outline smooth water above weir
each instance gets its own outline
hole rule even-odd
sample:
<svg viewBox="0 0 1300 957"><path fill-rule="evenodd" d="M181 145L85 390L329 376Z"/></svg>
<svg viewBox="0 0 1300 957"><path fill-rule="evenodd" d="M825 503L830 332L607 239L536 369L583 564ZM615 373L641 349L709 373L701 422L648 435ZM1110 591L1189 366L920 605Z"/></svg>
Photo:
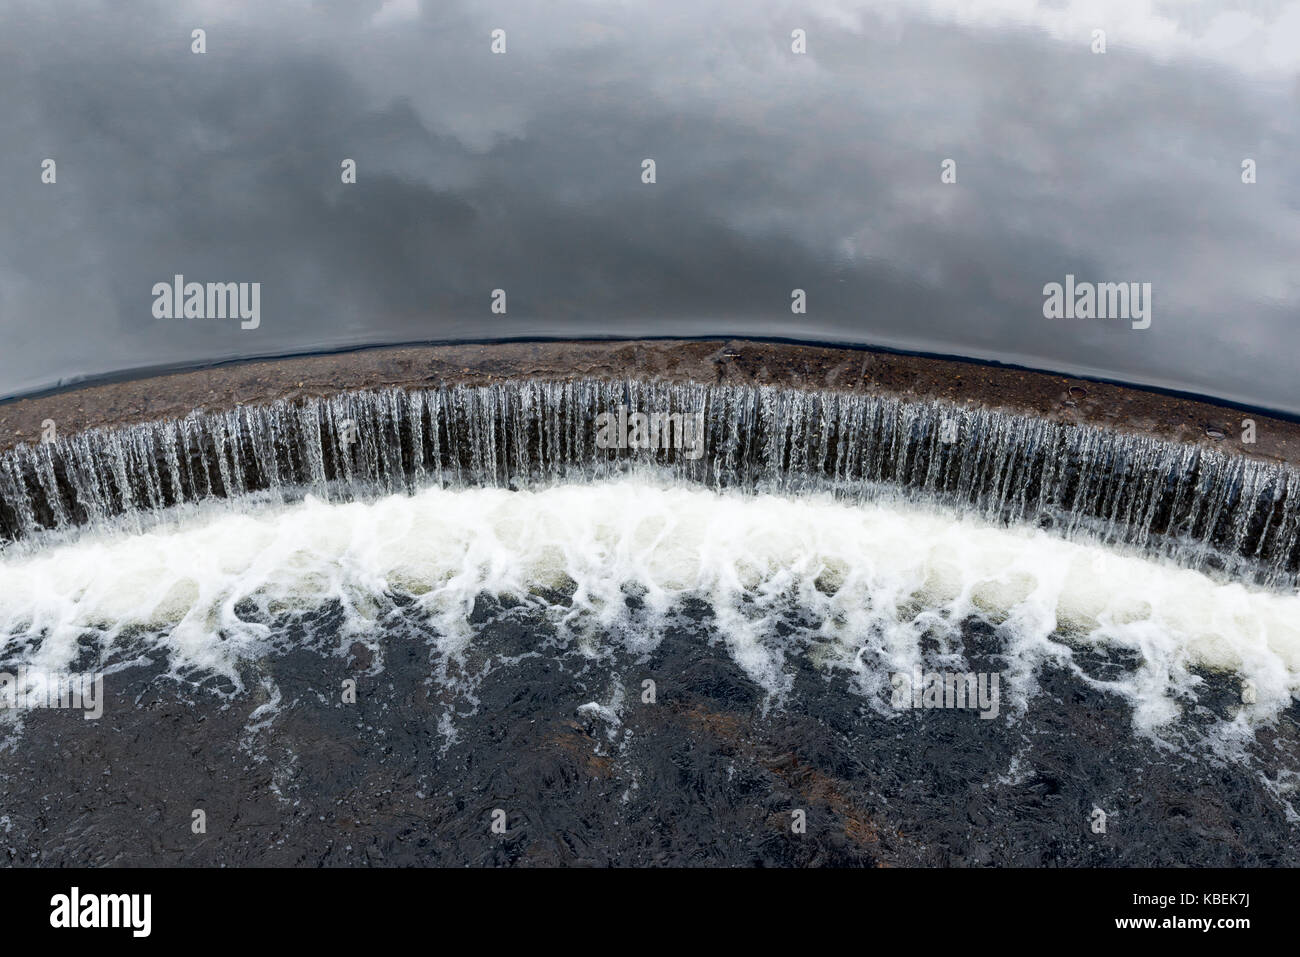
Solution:
<svg viewBox="0 0 1300 957"><path fill-rule="evenodd" d="M337 502L435 485L519 487L606 478L643 466L708 486L779 492L824 491L854 502L898 494L916 497L1004 523L1031 523L1063 535L1134 547L1191 567L1274 587L1292 588L1300 568L1300 471L1204 448L996 411L887 397L756 387L590 380L566 382L519 380L493 385L362 392L291 401L86 433L36 446L20 446L0 456L0 534L10 541L113 519L143 526L153 513L174 505L259 492L290 501L308 493ZM638 412L671 421L678 430L661 436L634 432ZM643 447L617 448L600 439L601 425ZM689 433L694 421L702 422L702 441Z"/></svg>
<svg viewBox="0 0 1300 957"><path fill-rule="evenodd" d="M101 2L10 0L0 13L1 166L19 171L49 155L73 174L45 184L37 169L6 181L5 207L14 228L0 235L5 349L0 350L0 397L17 396L108 375L379 345L529 338L760 337L887 348L972 358L1173 390L1300 415L1291 346L1300 309L1300 181L1292 174L1300 148L1295 13L1281 0L1226 3L1224 32L1209 27L1216 3L1109 2L1102 18L1095 0L844 0L794 5L767 0L715 4L469 3L272 4L174 2L150 6L151 16L118 23ZM1150 328L1120 320L1048 318L1044 285L1083 282L1152 284ZM186 283L260 283L258 320L155 316L156 284L174 288L176 275ZM221 20L221 54L196 61L184 37ZM1099 18L1124 50L1119 64L1089 49ZM492 54L487 37L508 27L509 53ZM807 292L807 313L790 312L794 288ZM1245 185L1240 164L1249 156L1261 174ZM791 49L793 28L806 30L806 53ZM508 309L493 310L493 289L508 291ZM341 176L344 157L357 161L355 183ZM642 182L644 161L657 163L655 183Z"/></svg>

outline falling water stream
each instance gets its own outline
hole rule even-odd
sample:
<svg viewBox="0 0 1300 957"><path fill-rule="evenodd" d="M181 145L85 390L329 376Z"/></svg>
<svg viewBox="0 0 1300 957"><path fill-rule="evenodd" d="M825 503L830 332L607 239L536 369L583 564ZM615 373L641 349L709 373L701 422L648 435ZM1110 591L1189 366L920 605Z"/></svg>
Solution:
<svg viewBox="0 0 1300 957"><path fill-rule="evenodd" d="M132 514L139 523L167 506L263 491L282 501L308 493L333 501L412 490L426 485L511 487L609 477L634 464L653 463L679 478L715 487L782 492L825 491L854 502L898 493L947 505L1005 524L1026 523L1169 557L1182 565L1274 587L1291 588L1300 569L1300 470L1201 447L998 411L886 397L754 387L589 381L527 381L421 390L387 389L255 406L83 434L32 447L22 445L0 457L0 536L13 539ZM625 411L703 417L702 455L675 447L634 450L598 447L597 416Z"/></svg>
<svg viewBox="0 0 1300 957"><path fill-rule="evenodd" d="M181 852L192 863L627 861L950 864L1294 863L1300 760L1300 594L1300 473L1215 449L997 411L919 400L778 388L620 381L514 381L491 385L340 393L88 432L0 454L0 673L19 676L0 688L1 851L13 862L147 862L155 835L188 828L188 809L202 803L213 819L241 823ZM893 681L921 671L981 675L1001 690L991 709L898 710ZM29 702L65 674L103 675L102 720ZM482 808L509 808L518 839L483 843ZM809 808L812 839L787 840L789 807ZM1095 808L1111 816L1104 836L1089 829Z"/></svg>

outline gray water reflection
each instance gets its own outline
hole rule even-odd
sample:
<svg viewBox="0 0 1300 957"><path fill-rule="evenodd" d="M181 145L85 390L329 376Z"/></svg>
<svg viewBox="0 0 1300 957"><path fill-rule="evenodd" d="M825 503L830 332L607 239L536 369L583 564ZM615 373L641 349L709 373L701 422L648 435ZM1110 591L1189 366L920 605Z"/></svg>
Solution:
<svg viewBox="0 0 1300 957"><path fill-rule="evenodd" d="M0 237L0 396L117 370L379 342L529 336L742 334L863 343L980 357L1174 387L1300 413L1294 358L1300 309L1300 3L1193 4L928 0L906 3L661 2L640 7L567 1L542 4L145 2L118 4L8 0L0 19L0 192L7 215ZM1082 281L1152 283L1152 326L1140 332L1121 320L1043 318L1043 287L1070 274ZM152 287L178 274L189 280L261 282L260 324L154 318ZM792 289L807 290L808 314L791 314ZM357 184L339 182L342 159L356 159ZM41 183L41 160L57 160L57 183ZM207 53L191 53L192 29L206 29ZM943 159L957 161L957 183L940 183ZM492 29L506 30L506 53L490 52ZM806 30L807 54L791 52L793 29ZM657 183L642 183L642 159L655 159ZM1244 158L1256 161L1258 182L1242 184ZM489 309L496 288L507 293L505 316ZM1106 29L1107 52L1091 52L1095 28Z"/></svg>

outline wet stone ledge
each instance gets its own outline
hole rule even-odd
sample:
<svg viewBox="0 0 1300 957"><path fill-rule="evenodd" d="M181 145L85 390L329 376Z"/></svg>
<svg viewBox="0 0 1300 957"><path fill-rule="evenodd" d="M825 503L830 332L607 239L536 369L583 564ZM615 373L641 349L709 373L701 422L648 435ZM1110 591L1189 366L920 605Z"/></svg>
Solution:
<svg viewBox="0 0 1300 957"><path fill-rule="evenodd" d="M825 492L856 502L893 496L930 501L1005 524L1026 524L1166 556L1185 566L1275 587L1293 588L1300 565L1300 471L1289 465L1227 452L1206 443L1178 443L1142 434L972 404L875 392L653 379L504 377L490 384L448 383L278 397L270 401L78 433L0 453L0 536L11 541L124 516L138 524L174 505L262 492L285 502L308 492L334 501L412 490L428 484L500 486L599 479L647 466L693 483L752 491ZM639 416L665 427L639 449L627 425ZM611 425L621 437L610 446Z"/></svg>

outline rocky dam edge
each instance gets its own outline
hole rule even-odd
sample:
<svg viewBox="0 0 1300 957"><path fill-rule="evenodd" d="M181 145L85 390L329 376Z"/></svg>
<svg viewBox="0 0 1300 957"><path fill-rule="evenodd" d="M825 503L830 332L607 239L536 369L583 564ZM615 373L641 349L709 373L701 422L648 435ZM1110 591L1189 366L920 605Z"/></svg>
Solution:
<svg viewBox="0 0 1300 957"><path fill-rule="evenodd" d="M1179 443L1191 443L1259 460L1300 465L1300 423L1206 401L1086 379L968 361L858 349L734 339L697 340L557 341L385 347L293 358L255 360L72 387L55 392L0 402L0 453L19 444L40 442L45 421L53 421L59 437L88 430L183 417L195 410L218 412L240 406L331 395L342 391L490 383L505 379L631 378L722 385L768 385L937 400L1038 416L1055 422L1092 425ZM1255 422L1255 443L1242 442L1243 421Z"/></svg>

